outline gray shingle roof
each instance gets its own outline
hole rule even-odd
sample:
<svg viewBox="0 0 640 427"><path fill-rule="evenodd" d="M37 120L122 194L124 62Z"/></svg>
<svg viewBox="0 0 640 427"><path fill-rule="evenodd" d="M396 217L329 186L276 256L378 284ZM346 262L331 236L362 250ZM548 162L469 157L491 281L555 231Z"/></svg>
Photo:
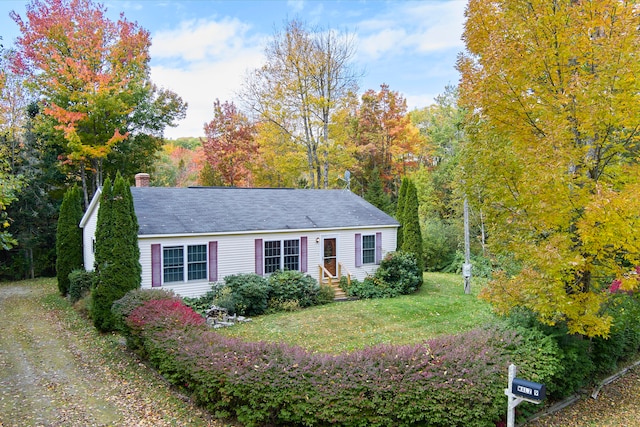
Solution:
<svg viewBox="0 0 640 427"><path fill-rule="evenodd" d="M397 226L398 222L393 218L356 195L346 190L322 190L194 187L188 188L142 187L133 187L131 190L141 235L153 235L263 231L303 229L324 229L350 227L385 226Z"/></svg>

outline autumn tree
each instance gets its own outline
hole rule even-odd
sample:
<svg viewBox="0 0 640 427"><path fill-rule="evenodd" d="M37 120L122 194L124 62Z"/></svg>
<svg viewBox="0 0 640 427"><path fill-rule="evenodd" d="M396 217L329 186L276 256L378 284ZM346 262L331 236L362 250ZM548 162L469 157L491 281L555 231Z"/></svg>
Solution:
<svg viewBox="0 0 640 427"><path fill-rule="evenodd" d="M156 88L149 79L149 32L122 17L116 22L107 19L105 8L88 0L34 0L26 6L26 20L13 10L10 15L20 28L21 34L17 39L17 51L13 58L13 67L28 77L30 85L41 97L45 122L54 130L53 135L65 142L60 156L66 166L81 178L86 204L91 193L101 184L104 171L110 172L108 159L118 163L124 153L130 163L140 162L148 166L153 155L161 145L162 129L184 116L185 104L172 92Z"/></svg>
<svg viewBox="0 0 640 427"><path fill-rule="evenodd" d="M243 113L238 110L233 102L226 101L222 104L217 98L214 104L214 117L210 122L205 124L204 129L206 138L202 142L205 157L220 181L220 185L229 186L248 186L252 185L251 166L256 156L257 148L255 140L255 127Z"/></svg>
<svg viewBox="0 0 640 427"><path fill-rule="evenodd" d="M329 132L333 113L339 100L348 93L356 91L358 75L353 71L350 62L354 53L353 37L333 30L311 31L300 21L290 21L284 31L276 33L265 49L266 63L248 75L242 93L243 101L259 120L273 124L290 140L304 149L309 183L312 188L327 188L329 184L330 155L332 142Z"/></svg>
<svg viewBox="0 0 640 427"><path fill-rule="evenodd" d="M462 163L468 194L477 194L473 201L487 213L490 249L495 253L511 254L522 267L516 275L498 274L483 293L499 313L506 313L515 307L528 308L547 324L566 322L569 332L591 336L607 336L613 320L603 311L609 297L607 288L613 279L620 279L622 289L637 289L638 281L627 273L640 263L640 196L639 132L640 128L640 62L637 57L640 46L640 19L636 2L615 0L493 1L471 0L467 8L464 35L467 50L459 59L458 68L461 73L461 104L469 113L468 142L464 144Z"/></svg>
<svg viewBox="0 0 640 427"><path fill-rule="evenodd" d="M373 178L371 174L373 170L379 170L386 192L395 194L400 184L399 177L403 176L418 165L420 151L424 149L425 140L420 134L418 128L413 125L407 110L407 104L405 98L397 92L389 89L388 85L382 84L379 93L371 89L363 93L357 116L357 128L355 136L356 152L359 167L355 172L355 178L361 181L364 188Z"/></svg>

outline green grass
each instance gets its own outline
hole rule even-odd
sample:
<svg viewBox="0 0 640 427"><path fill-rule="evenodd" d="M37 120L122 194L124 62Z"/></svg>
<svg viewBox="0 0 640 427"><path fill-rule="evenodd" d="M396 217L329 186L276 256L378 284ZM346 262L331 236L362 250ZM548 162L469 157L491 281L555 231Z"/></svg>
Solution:
<svg viewBox="0 0 640 427"><path fill-rule="evenodd" d="M313 352L340 353L378 344L405 344L418 343L438 335L459 333L483 324L493 319L489 305L477 298L480 286L478 279L473 281L472 294L465 296L461 275L426 273L424 284L418 293L391 299L364 300L344 302L336 302L291 313L280 313L252 318L252 322L218 330L221 334L238 337L250 341L263 341L282 342L303 347Z"/></svg>

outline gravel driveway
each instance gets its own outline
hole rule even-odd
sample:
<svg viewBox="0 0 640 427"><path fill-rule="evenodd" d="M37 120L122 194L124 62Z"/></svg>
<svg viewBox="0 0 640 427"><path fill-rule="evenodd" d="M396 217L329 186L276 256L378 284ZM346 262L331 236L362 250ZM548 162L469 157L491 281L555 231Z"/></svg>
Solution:
<svg viewBox="0 0 640 427"><path fill-rule="evenodd" d="M56 294L55 281L48 279L0 285L0 426L187 426L222 426L204 412L183 399L150 370L127 351L116 335L99 335L86 320L80 317L62 300Z"/></svg>

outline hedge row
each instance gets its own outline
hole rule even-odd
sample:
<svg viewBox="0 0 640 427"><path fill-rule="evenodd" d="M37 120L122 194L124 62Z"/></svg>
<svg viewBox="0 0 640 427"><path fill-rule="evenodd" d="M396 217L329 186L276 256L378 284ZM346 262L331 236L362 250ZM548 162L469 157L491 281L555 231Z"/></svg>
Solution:
<svg viewBox="0 0 640 427"><path fill-rule="evenodd" d="M553 341L524 330L506 329L497 326L472 331L462 335L432 339L420 345L383 345L338 355L310 353L301 348L278 343L248 342L222 336L207 328L188 307L171 297L163 301L138 298L130 299L125 320L135 350L145 357L171 382L191 392L195 399L218 417L235 417L246 426L270 425L337 426L489 426L499 421L506 412L506 399L503 391L507 383L507 369L510 363L517 363L521 374L534 381L544 382L557 374L557 348Z"/></svg>

